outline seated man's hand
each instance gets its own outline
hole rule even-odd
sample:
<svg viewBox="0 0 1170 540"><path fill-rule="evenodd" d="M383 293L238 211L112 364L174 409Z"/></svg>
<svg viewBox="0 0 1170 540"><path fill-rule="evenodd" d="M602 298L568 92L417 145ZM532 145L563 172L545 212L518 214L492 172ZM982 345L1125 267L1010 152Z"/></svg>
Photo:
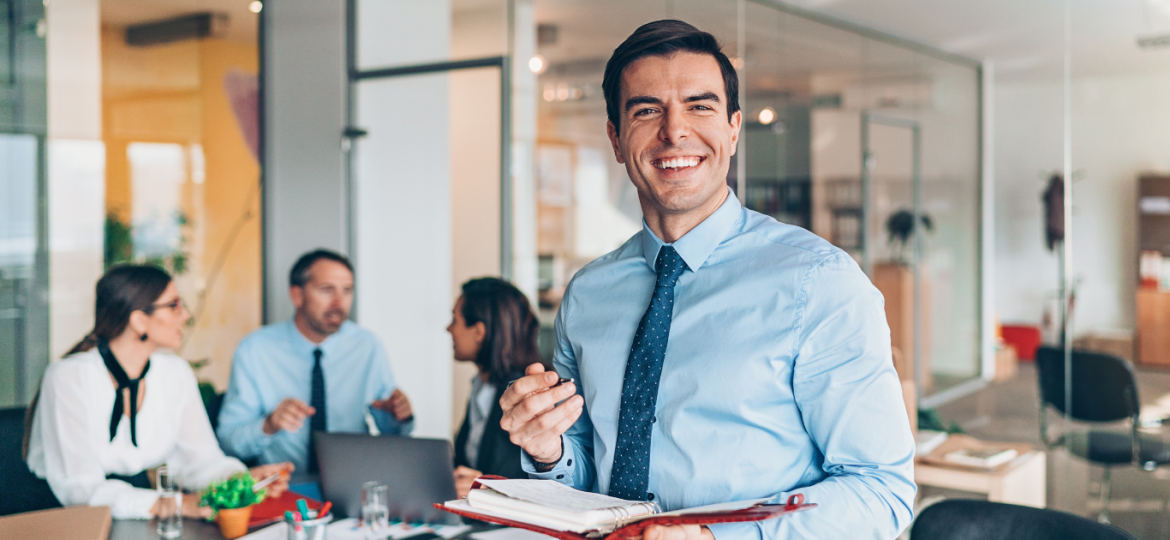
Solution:
<svg viewBox="0 0 1170 540"><path fill-rule="evenodd" d="M270 415L265 420L262 431L268 435L272 435L282 430L293 432L300 430L303 425L305 419L315 413L315 409L302 401L294 398L287 398L280 402Z"/></svg>
<svg viewBox="0 0 1170 540"><path fill-rule="evenodd" d="M400 389L395 389L389 397L383 400L378 400L371 403L371 406L385 411L391 414L400 422L405 422L413 418L412 407L408 398Z"/></svg>
<svg viewBox="0 0 1170 540"><path fill-rule="evenodd" d="M698 525L650 525L644 529L641 538L643 540L714 540L714 536L707 527Z"/></svg>
<svg viewBox="0 0 1170 540"><path fill-rule="evenodd" d="M454 476L457 495L460 499L466 497L475 481L478 477L482 476L483 472L464 466L458 466L454 471Z"/></svg>
<svg viewBox="0 0 1170 540"><path fill-rule="evenodd" d="M272 497L280 497L288 488L288 481L292 471L295 470L295 466L290 462L283 462L274 464L262 465L249 469L249 473L257 483L275 474L279 474L278 478L264 488L268 490L268 495Z"/></svg>
<svg viewBox="0 0 1170 540"><path fill-rule="evenodd" d="M576 388L572 382L552 388L560 380L557 372L546 372L541 364L532 364L526 370L526 376L515 381L501 396L500 402L503 412L501 427L510 434L510 440L525 451L536 461L546 463L557 462L562 456L561 436L581 415L583 408L583 398L575 394Z"/></svg>

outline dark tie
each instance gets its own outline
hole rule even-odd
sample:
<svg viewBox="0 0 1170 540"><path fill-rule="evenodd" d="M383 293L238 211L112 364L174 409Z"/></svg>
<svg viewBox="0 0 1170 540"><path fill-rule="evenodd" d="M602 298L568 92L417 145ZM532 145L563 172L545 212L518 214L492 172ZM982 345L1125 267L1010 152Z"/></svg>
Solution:
<svg viewBox="0 0 1170 540"><path fill-rule="evenodd" d="M314 364L312 372L312 384L310 404L315 410L310 422L310 427L312 432L327 430L326 411L326 397L325 384L321 360L323 354L322 349L318 348L313 350ZM310 461L309 468L310 473L317 472L317 464L316 455L311 436L309 452Z"/></svg>
<svg viewBox="0 0 1170 540"><path fill-rule="evenodd" d="M685 268L684 262L672 246L662 246L656 260L657 278L651 301L636 331L624 378L617 439L608 495L629 500L646 500L649 475L651 434L659 385L672 318L675 283Z"/></svg>

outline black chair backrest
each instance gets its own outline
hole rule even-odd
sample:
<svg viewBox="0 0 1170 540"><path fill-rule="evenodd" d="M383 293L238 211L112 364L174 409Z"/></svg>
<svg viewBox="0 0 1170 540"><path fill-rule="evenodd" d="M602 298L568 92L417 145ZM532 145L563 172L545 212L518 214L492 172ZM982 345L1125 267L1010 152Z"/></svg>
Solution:
<svg viewBox="0 0 1170 540"><path fill-rule="evenodd" d="M61 506L51 491L46 481L37 477L31 472L23 459L22 450L24 427L25 407L0 409L0 490L3 494L0 498L0 516L29 511L60 507Z"/></svg>
<svg viewBox="0 0 1170 540"><path fill-rule="evenodd" d="M218 428L218 416L221 409L225 394L219 393L214 393L204 397L204 403L206 412L208 416L213 432Z"/></svg>
<svg viewBox="0 0 1170 540"><path fill-rule="evenodd" d="M1013 539L1044 540L1136 540L1134 536L1119 529L1074 515L1052 510L977 500L949 499L930 506L923 510L914 522L911 531L910 540L990 540Z"/></svg>
<svg viewBox="0 0 1170 540"><path fill-rule="evenodd" d="M1073 350L1071 358L1071 413L1065 410L1065 350L1046 346L1038 349L1036 355L1039 388L1042 401L1074 419L1089 422L1109 422L1132 418L1141 411L1134 370L1126 360L1102 353Z"/></svg>

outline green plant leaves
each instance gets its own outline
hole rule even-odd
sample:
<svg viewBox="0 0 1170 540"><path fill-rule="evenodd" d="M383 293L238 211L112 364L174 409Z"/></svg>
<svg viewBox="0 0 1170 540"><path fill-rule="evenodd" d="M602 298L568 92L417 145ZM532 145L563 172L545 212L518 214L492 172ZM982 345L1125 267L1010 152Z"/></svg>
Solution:
<svg viewBox="0 0 1170 540"><path fill-rule="evenodd" d="M225 480L212 484L201 493L200 505L209 507L215 510L241 508L261 502L267 494L265 489L253 492L252 488L255 482L249 473L243 472L233 475Z"/></svg>

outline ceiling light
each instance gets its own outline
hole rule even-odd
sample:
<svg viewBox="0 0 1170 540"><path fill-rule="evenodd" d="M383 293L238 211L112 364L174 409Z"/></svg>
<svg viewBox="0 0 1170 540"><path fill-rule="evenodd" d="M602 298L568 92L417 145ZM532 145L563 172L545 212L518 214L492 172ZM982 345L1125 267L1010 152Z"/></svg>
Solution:
<svg viewBox="0 0 1170 540"><path fill-rule="evenodd" d="M257 0L253 1L249 4L249 10L253 13L261 13L263 6L262 2Z"/></svg>
<svg viewBox="0 0 1170 540"><path fill-rule="evenodd" d="M544 72L547 66L545 60L542 55L537 54L532 57L528 62L528 66L533 73L539 74Z"/></svg>
<svg viewBox="0 0 1170 540"><path fill-rule="evenodd" d="M776 113L771 107L767 107L759 112L758 119L761 124L767 125L771 123L776 120Z"/></svg>

